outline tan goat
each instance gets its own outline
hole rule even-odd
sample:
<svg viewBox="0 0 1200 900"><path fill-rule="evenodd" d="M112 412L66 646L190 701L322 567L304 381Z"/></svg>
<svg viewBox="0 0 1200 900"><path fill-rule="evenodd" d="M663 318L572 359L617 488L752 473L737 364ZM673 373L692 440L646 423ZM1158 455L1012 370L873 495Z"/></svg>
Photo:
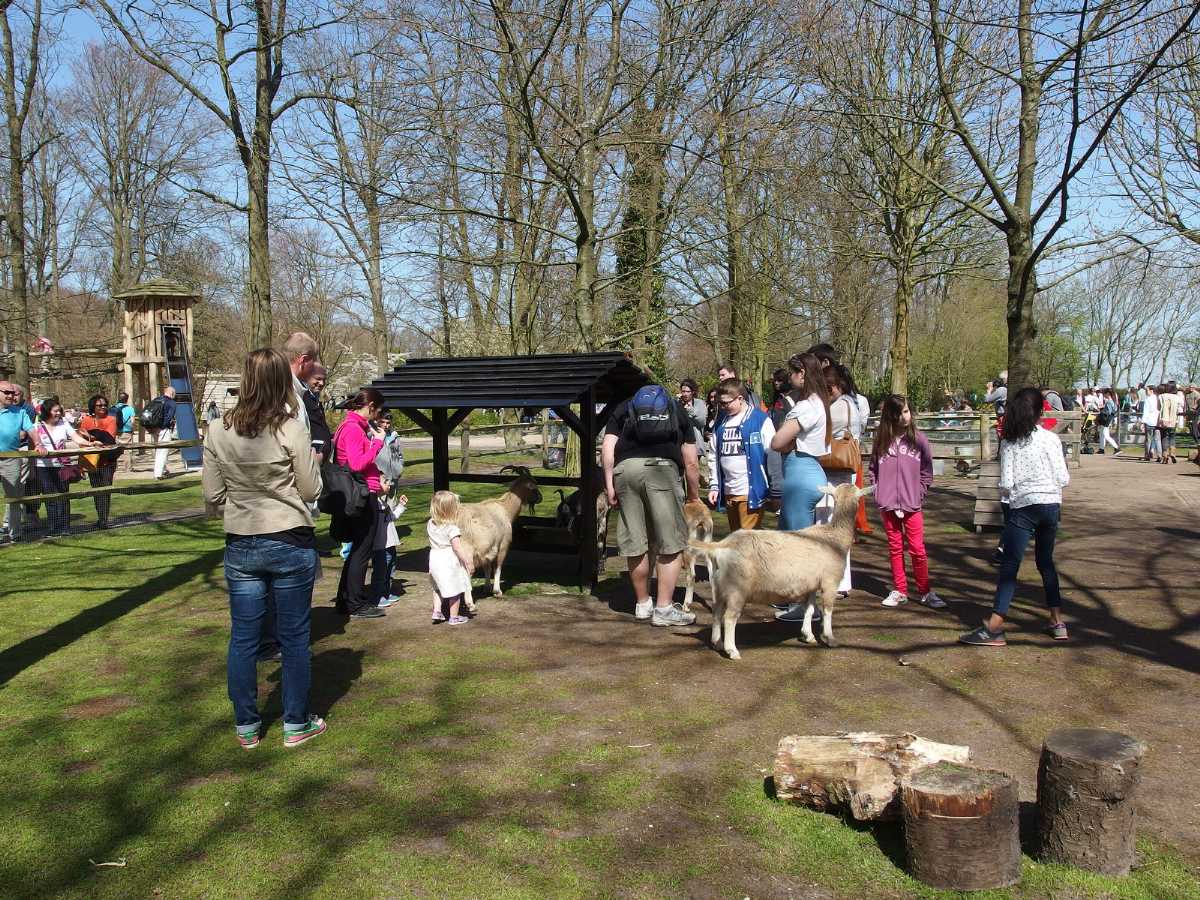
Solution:
<svg viewBox="0 0 1200 900"><path fill-rule="evenodd" d="M457 523L461 531L461 538L473 560L476 571L487 567L492 574L494 595L501 596L501 570L512 542L513 524L523 506L535 507L542 499L542 495L528 468L521 466L506 466L501 471L508 470L518 472L518 477L508 485L507 490L499 497L479 502L460 504ZM474 608L472 595L468 593L465 600L469 610Z"/></svg>
<svg viewBox="0 0 1200 900"><path fill-rule="evenodd" d="M872 492L873 488L860 489L851 483L835 487L825 486L822 491L834 495L835 505L832 522L796 531L739 530L717 543L690 541L693 552L707 554L711 564L712 606L713 617L711 643L715 649L723 638L724 650L731 660L741 658L734 641L736 624L746 603L808 602L801 632L805 642L816 643L810 624L815 608L812 595L819 594L823 616L823 639L827 646L836 646L832 632L832 612L847 553L853 540L854 521L859 498Z"/></svg>

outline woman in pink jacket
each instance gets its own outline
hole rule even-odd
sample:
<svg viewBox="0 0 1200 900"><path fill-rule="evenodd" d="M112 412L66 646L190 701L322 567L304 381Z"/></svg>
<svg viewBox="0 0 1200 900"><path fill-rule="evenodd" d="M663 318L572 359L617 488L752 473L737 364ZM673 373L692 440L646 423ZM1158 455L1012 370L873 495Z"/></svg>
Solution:
<svg viewBox="0 0 1200 900"><path fill-rule="evenodd" d="M346 523L351 547L340 577L335 603L339 612L352 618L380 618L385 615L366 586L366 577L381 520L381 507L375 498L381 491L380 474L373 461L383 445L383 431L375 424L385 409L383 397L378 390L367 388L360 391L347 404L349 411L334 435L335 462L346 466L354 473L364 479L372 495L361 514Z"/></svg>

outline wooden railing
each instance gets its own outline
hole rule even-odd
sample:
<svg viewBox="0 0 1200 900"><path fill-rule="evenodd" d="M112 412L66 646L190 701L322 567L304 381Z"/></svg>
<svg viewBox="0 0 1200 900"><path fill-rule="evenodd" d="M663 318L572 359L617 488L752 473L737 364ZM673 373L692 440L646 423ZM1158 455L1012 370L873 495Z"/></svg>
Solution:
<svg viewBox="0 0 1200 900"><path fill-rule="evenodd" d="M80 499L108 494L167 493L189 487L187 482L157 482L148 484L144 483L81 488L57 493L29 495L11 498L5 497L4 501L7 505L43 502L66 499ZM113 450L112 446L101 449L93 448L68 448L40 453L36 451L0 451L0 459L27 459L79 457ZM140 450L179 449L198 446L203 442L199 440L179 440L159 443L143 442L117 445L125 451Z"/></svg>

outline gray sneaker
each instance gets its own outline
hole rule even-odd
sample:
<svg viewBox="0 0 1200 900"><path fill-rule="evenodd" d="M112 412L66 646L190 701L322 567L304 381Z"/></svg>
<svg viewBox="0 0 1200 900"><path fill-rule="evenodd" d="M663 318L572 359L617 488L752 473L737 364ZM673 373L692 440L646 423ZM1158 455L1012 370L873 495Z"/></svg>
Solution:
<svg viewBox="0 0 1200 900"><path fill-rule="evenodd" d="M683 610L681 604L676 603L664 608L655 606L651 619L652 626L686 626L694 623L696 615Z"/></svg>

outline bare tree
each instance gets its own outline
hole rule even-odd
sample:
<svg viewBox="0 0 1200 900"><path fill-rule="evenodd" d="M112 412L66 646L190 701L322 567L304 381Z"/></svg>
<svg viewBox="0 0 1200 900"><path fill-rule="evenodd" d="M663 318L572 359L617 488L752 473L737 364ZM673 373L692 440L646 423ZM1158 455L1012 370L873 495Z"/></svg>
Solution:
<svg viewBox="0 0 1200 900"><path fill-rule="evenodd" d="M341 19L341 15L324 7L321 0L260 2L249 6L233 4L194 4L184 0L161 0L144 7L135 2L115 7L107 0L87 0L100 12L101 22L114 28L141 59L170 76L223 126L233 143L247 189L244 203L197 187L212 200L226 204L246 214L249 256L247 293L251 345L268 346L272 334L269 194L274 124L296 104L315 95L306 91L283 92L285 74L296 74L303 66L298 57L288 55L297 40Z"/></svg>
<svg viewBox="0 0 1200 900"><path fill-rule="evenodd" d="M1200 6L1192 2L1159 3L1148 0L1102 0L1096 3L1036 5L1032 0L1012 0L1003 4L973 0L956 9L945 9L940 0L929 0L919 19L932 39L938 83L956 135L987 188L991 203L985 205L959 193L930 173L918 173L994 227L1005 239L1008 261L1007 295L1008 367L1014 385L1028 381L1036 329L1033 301L1038 289L1037 266L1068 221L1072 187L1091 162L1128 102L1160 75L1166 54L1191 30ZM981 89L991 101L974 115L960 104L951 66L955 55L968 52L977 71L991 75ZM1154 20L1168 25L1150 41L1146 40L1145 29ZM976 39L968 42L955 36L967 21ZM911 15L909 8L893 7L901 15Z"/></svg>
<svg viewBox="0 0 1200 900"><path fill-rule="evenodd" d="M975 266L977 255L963 252L979 241L967 226L971 212L948 197L939 184L978 204L984 187L967 182L966 173L953 154L957 149L943 86L968 117L978 106L981 83L973 78L962 38L952 43L942 84L938 80L929 33L909 16L865 1L848 7L824 10L823 27L813 29L811 40L817 50L799 64L813 65L837 116L834 162L844 162L845 198L878 227L885 239L883 258L893 273L892 330L889 354L892 392L908 394L909 316L918 285L944 275L955 266Z"/></svg>
<svg viewBox="0 0 1200 900"><path fill-rule="evenodd" d="M3 67L1 72L6 134L7 201L5 215L9 287L9 308L5 325L12 349L14 379L27 386L29 377L30 318L26 256L26 170L38 147L30 148L26 141L26 125L41 84L45 33L41 0L33 0L29 3L7 3L0 12L0 35L2 39ZM14 23L20 33L14 35Z"/></svg>
<svg viewBox="0 0 1200 900"><path fill-rule="evenodd" d="M93 221L98 243L110 249L108 288L113 294L140 281L152 264L155 243L178 224L185 202L178 185L192 182L197 173L199 149L211 130L202 116L197 116L197 103L168 76L119 43L89 44L71 67L74 81L63 100L71 138L67 143L75 168L102 213Z"/></svg>

